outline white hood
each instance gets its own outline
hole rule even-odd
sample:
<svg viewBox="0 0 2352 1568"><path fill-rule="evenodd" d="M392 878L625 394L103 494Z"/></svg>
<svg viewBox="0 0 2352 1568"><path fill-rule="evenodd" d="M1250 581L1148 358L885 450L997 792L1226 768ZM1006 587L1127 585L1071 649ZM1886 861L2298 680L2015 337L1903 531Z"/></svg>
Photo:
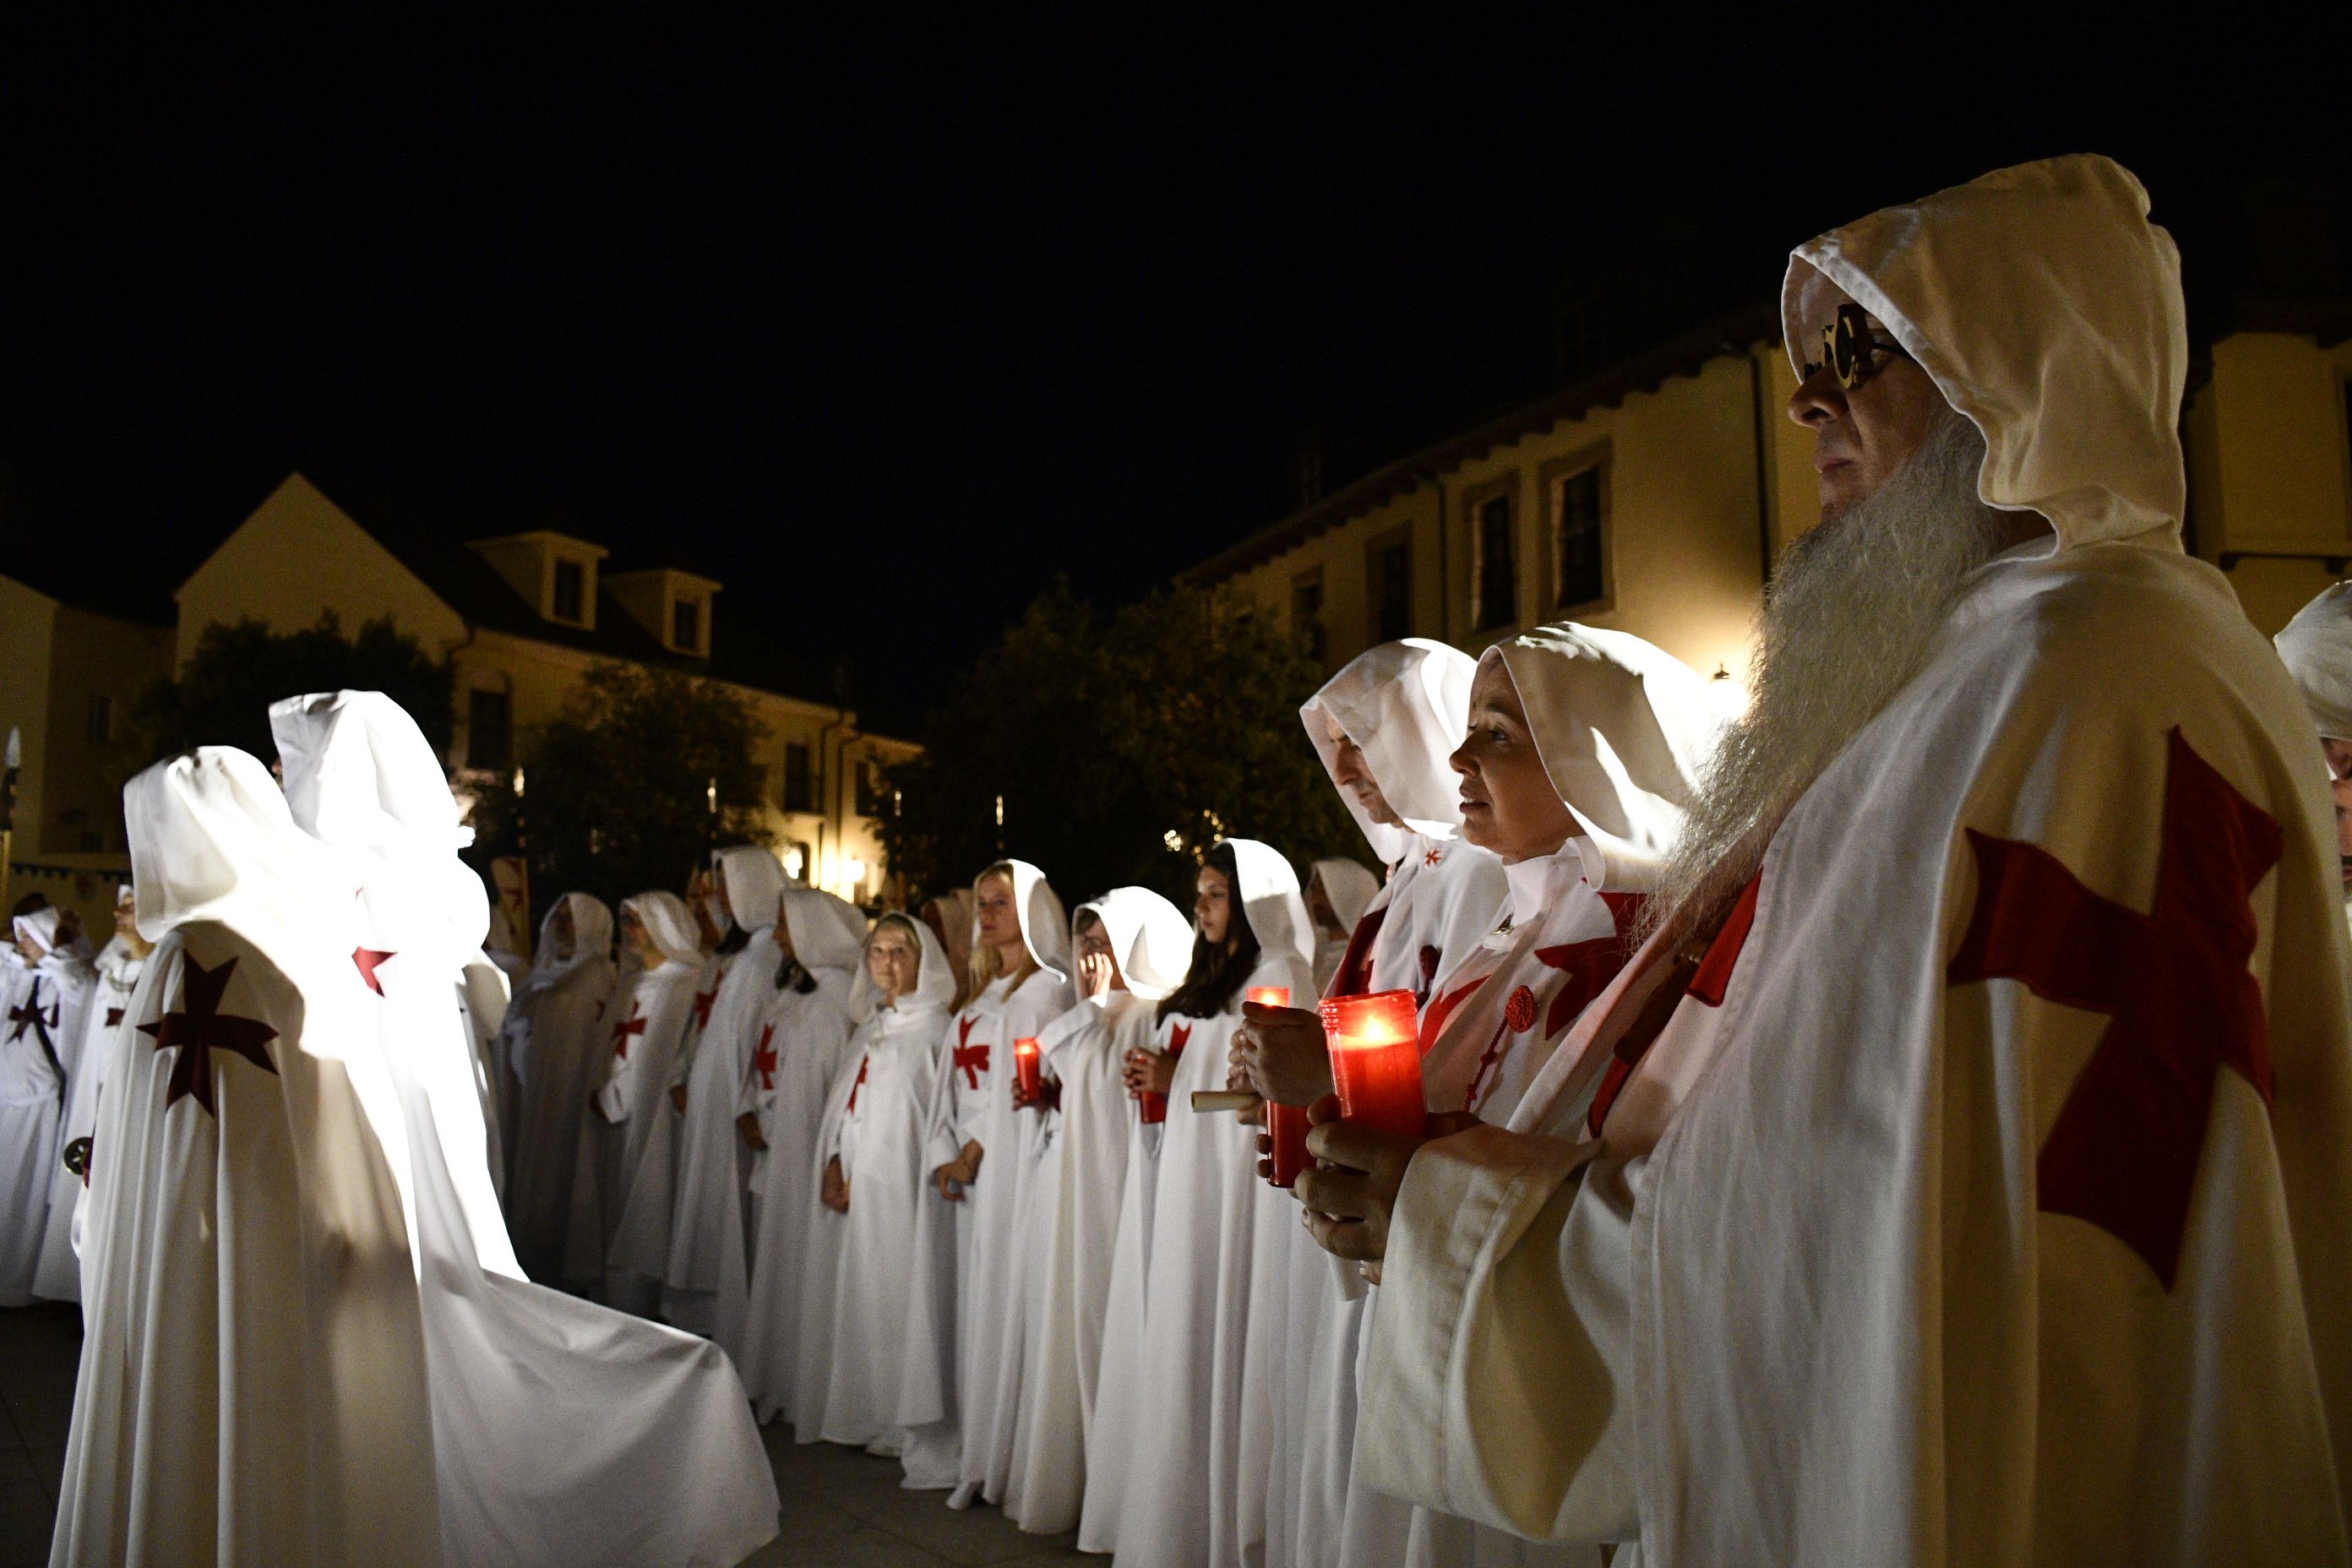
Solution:
<svg viewBox="0 0 2352 1568"><path fill-rule="evenodd" d="M1235 854L1244 913L1264 955L1295 957L1303 968L1311 973L1315 939L1294 868L1282 854L1260 841L1231 837L1223 841Z"/></svg>
<svg viewBox="0 0 2352 1568"><path fill-rule="evenodd" d="M771 928L777 918L780 897L787 883L781 865L772 852L757 845L740 845L719 849L713 853L713 863L724 879L729 910L735 925L748 932Z"/></svg>
<svg viewBox="0 0 2352 1568"><path fill-rule="evenodd" d="M1078 915L1091 910L1103 926L1122 977L1130 994L1151 1003L1163 999L1181 985L1190 964L1192 934L1189 922L1174 904L1158 893L1139 886L1119 887L1079 908ZM1072 916L1073 951L1077 916Z"/></svg>
<svg viewBox="0 0 2352 1568"><path fill-rule="evenodd" d="M1670 852L1696 798L1696 779L1718 742L1726 705L1708 681L1670 655L1630 634L1559 622L1544 626L1488 650L1486 658L1499 658L1513 679L1549 781L1607 861L1610 885L1622 890L1644 887L1648 872Z"/></svg>
<svg viewBox="0 0 2352 1568"><path fill-rule="evenodd" d="M1327 713L1354 741L1383 797L1412 832L1448 840L1460 831L1459 796L1448 759L1464 737L1475 660L1450 645L1413 637L1373 647L1343 666L1299 710L1306 730L1328 774L1334 768L1335 752L1323 721ZM1406 830L1374 822L1351 790L1339 788L1340 795L1382 865L1392 865L1406 852Z"/></svg>
<svg viewBox="0 0 2352 1568"><path fill-rule="evenodd" d="M61 918L58 910L52 905L24 916L12 917L13 936L18 941L30 940L42 949L45 959L57 949L57 931Z"/></svg>
<svg viewBox="0 0 2352 1568"><path fill-rule="evenodd" d="M1000 863L1010 868L1014 886L1014 900L1025 947L1038 965L1066 982L1072 977L1068 920L1060 900L1037 867L1024 860L1009 859ZM975 884L973 890L975 904L971 919L971 952L980 947Z"/></svg>
<svg viewBox="0 0 2352 1568"><path fill-rule="evenodd" d="M139 930L152 942L181 924L216 920L248 931L256 920L275 927L311 929L329 946L349 952L356 882L323 846L296 827L282 793L264 764L235 748L206 747L155 763L125 784L124 801Z"/></svg>
<svg viewBox="0 0 2352 1568"><path fill-rule="evenodd" d="M809 887L781 888L781 915L791 939L796 961L814 977L836 977L848 985L854 974L862 974L864 948L869 935L865 916L854 906L834 895Z"/></svg>
<svg viewBox="0 0 2352 1568"><path fill-rule="evenodd" d="M652 890L622 900L623 912L634 912L667 961L699 964L704 958L693 914L680 896L665 890Z"/></svg>
<svg viewBox="0 0 2352 1568"><path fill-rule="evenodd" d="M1797 247L1783 287L1783 339L1795 366L1819 353L1818 326L1809 338L1796 304L1808 268L1818 269L1883 322L1987 441L1979 494L1990 506L2040 512L2055 527L2059 549L2129 537L2177 550L2186 493L2185 461L2177 433L2189 353L2178 252L2166 230L2148 222L2148 196L2135 176L2104 155L2068 155L2002 170L1912 203L1883 209Z"/></svg>
<svg viewBox="0 0 2352 1568"><path fill-rule="evenodd" d="M599 900L583 891L564 893L549 910L541 925L533 965L516 990L517 1000L553 988L593 963L611 962L614 920L610 910ZM574 934L572 953L569 959L559 957L552 927L558 910L571 909Z"/></svg>
<svg viewBox="0 0 2352 1568"><path fill-rule="evenodd" d="M955 1000L959 985L944 950L934 932L919 918L901 914L884 917L865 938L867 947L886 922L913 928L919 944L920 960L916 990L900 997L894 1012L908 1018L924 1012L944 1015ZM863 1024L879 1010L881 993L873 982L861 952L850 1008L852 1019Z"/></svg>
<svg viewBox="0 0 2352 1568"><path fill-rule="evenodd" d="M1312 867L1312 878L1321 882L1325 897L1344 931L1351 934L1381 889L1380 879L1356 860L1342 858L1316 859Z"/></svg>
<svg viewBox="0 0 2352 1568"><path fill-rule="evenodd" d="M2330 739L2352 740L2352 582L2333 584L2298 612L2274 640L2274 646L2299 689L2320 734Z"/></svg>

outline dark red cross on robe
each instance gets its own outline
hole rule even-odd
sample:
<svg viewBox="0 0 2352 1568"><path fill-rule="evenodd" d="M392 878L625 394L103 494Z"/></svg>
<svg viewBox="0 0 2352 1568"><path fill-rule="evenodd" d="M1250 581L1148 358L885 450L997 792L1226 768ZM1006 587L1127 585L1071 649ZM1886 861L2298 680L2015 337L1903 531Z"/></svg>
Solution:
<svg viewBox="0 0 2352 1568"><path fill-rule="evenodd" d="M2277 820L2246 800L2173 729L2169 733L2165 805L2152 909L2144 915L2088 890L2053 855L2033 845L1967 830L1979 874L1979 893L1970 923L1947 973L1952 986L1996 978L2018 980L2042 999L2106 1016L2111 1019L2037 1156L2038 1207L2102 1227L2140 1255L2168 1289L2171 1289L2220 1068L2229 1066L2270 1101L2273 1072L2262 991L2248 965L2261 934L2250 895L2283 856L2283 834Z"/></svg>
<svg viewBox="0 0 2352 1568"><path fill-rule="evenodd" d="M231 1053L274 1075L278 1070L265 1047L278 1032L259 1020L219 1014L223 993L239 960L232 957L210 971L183 952L183 1010L166 1012L157 1021L137 1026L140 1032L152 1037L156 1050L178 1049L167 1085L166 1110L182 1096L191 1098L216 1119L213 1052Z"/></svg>
<svg viewBox="0 0 2352 1568"><path fill-rule="evenodd" d="M715 984L711 990L705 992L698 992L693 998L693 1007L697 1029L707 1029L718 990Z"/></svg>
<svg viewBox="0 0 2352 1568"><path fill-rule="evenodd" d="M125 1015L125 1009L118 1006L111 1006L107 1009L104 1026L110 1028L119 1026Z"/></svg>
<svg viewBox="0 0 2352 1568"><path fill-rule="evenodd" d="M1171 1063L1180 1060L1188 1045L1192 1029L1191 1024L1178 1024L1171 1026L1170 1046L1167 1054Z"/></svg>
<svg viewBox="0 0 2352 1568"><path fill-rule="evenodd" d="M1685 986L1682 994L1709 1008L1720 1008L1736 966L1752 926L1760 895L1760 873L1748 880ZM1588 1113L1588 1133L1600 1137L1608 1113L1633 1070L1657 1037L1631 1027L1620 1037ZM1672 962L1662 956L1657 962Z"/></svg>
<svg viewBox="0 0 2352 1568"><path fill-rule="evenodd" d="M866 1081L870 1064L870 1057L863 1057L857 1074L854 1081L846 1105L846 1111L855 1113L859 1091Z"/></svg>
<svg viewBox="0 0 2352 1568"><path fill-rule="evenodd" d="M362 980L369 989L381 996L385 994L376 972L380 965L397 954L392 952L383 952L359 947L352 952L352 958Z"/></svg>
<svg viewBox="0 0 2352 1568"><path fill-rule="evenodd" d="M614 1035L615 1046L614 1055L625 1060L628 1053L628 1042L631 1037L646 1034L650 1022L636 1006L633 1005L631 1016L626 1021L616 1026Z"/></svg>
<svg viewBox="0 0 2352 1568"><path fill-rule="evenodd" d="M25 1037L26 1030L41 1021L41 1013L37 993L25 1003L12 1009L7 1017L16 1026L8 1037L11 1044Z"/></svg>
<svg viewBox="0 0 2352 1568"><path fill-rule="evenodd" d="M761 1077L762 1091L772 1091L774 1088L773 1073L778 1062L778 1052L771 1046L775 1026L772 1022L764 1026L752 1059L752 1068Z"/></svg>
<svg viewBox="0 0 2352 1568"><path fill-rule="evenodd" d="M969 1044L971 1032L978 1021L976 1016L963 1016L958 1019L958 1045L953 1048L951 1069L964 1071L971 1089L977 1090L981 1086L981 1075L988 1070L990 1060L990 1046L984 1042L976 1046Z"/></svg>

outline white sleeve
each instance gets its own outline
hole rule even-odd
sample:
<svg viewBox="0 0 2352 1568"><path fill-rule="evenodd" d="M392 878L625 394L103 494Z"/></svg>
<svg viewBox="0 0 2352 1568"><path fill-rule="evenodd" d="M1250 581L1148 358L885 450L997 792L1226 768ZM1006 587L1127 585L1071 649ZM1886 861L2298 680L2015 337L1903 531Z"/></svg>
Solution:
<svg viewBox="0 0 2352 1568"><path fill-rule="evenodd" d="M1587 1164L1600 1147L1482 1128L1425 1145L1412 1163L1392 1222L1360 1408L1357 1461L1368 1484L1400 1497L1538 1541L1620 1542L1637 1535L1629 1310L1632 1205L1621 1170Z"/></svg>

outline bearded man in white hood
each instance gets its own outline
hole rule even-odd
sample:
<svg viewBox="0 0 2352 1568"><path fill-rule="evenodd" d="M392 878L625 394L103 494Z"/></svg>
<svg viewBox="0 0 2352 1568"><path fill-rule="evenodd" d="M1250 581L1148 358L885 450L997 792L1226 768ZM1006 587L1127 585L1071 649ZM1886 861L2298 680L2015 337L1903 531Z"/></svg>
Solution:
<svg viewBox="0 0 2352 1568"><path fill-rule="evenodd" d="M1327 1247L1383 1264L1385 1286L1363 1393L1358 1461L1374 1486L1536 1538L1630 1542L1619 1563L2346 1563L2352 1363L2342 1216L2352 1205L2352 1018L2328 806L2301 704L2217 573L2180 552L2185 473L2177 428L2188 352L2176 253L2131 175L2103 157L2069 157L2012 169L1838 229L1795 252L1782 312L1801 384L1790 413L1816 432L1825 523L1793 552L1768 601L1754 708L1727 740L1660 893L1650 941L1563 1040L1509 1121L1417 1144L1339 1122L1317 1128L1301 1194Z"/></svg>

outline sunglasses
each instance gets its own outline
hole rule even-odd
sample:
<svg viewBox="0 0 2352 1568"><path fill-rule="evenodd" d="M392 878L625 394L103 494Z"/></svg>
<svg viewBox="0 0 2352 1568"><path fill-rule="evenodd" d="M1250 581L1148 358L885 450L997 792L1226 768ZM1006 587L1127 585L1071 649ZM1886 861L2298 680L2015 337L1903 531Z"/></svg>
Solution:
<svg viewBox="0 0 2352 1568"><path fill-rule="evenodd" d="M1822 359L1803 363L1800 381L1811 380L1826 367L1832 371L1841 388L1850 390L1859 385L1880 367L1882 357L1910 358L1900 344L1878 335L1874 324L1859 304L1849 303L1839 306L1833 322L1822 330Z"/></svg>

